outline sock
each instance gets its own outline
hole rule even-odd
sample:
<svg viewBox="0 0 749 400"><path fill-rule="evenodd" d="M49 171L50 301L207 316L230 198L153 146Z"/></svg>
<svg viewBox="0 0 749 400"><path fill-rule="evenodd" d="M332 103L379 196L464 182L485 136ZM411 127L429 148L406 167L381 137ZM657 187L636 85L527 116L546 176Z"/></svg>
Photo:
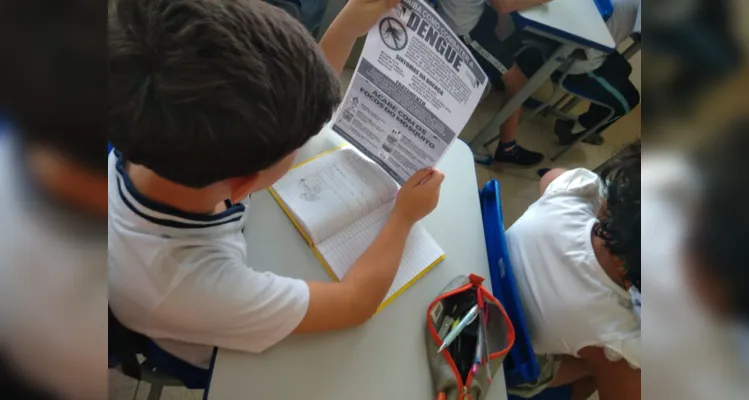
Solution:
<svg viewBox="0 0 749 400"><path fill-rule="evenodd" d="M585 127L581 125L579 121L576 121L574 126L571 131L572 134L577 134L581 133L587 129Z"/></svg>

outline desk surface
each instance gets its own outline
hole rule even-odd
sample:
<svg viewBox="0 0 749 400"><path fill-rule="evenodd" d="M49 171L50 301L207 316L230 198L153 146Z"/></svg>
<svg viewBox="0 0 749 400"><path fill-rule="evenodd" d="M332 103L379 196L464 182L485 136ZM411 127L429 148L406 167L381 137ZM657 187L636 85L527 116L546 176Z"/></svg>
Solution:
<svg viewBox="0 0 749 400"><path fill-rule="evenodd" d="M260 355L223 350L219 350L209 391L209 400L242 399L350 399L365 400L400 399L431 400L435 396L427 362L425 339L426 309L429 303L453 277L459 274L475 273L488 278L489 272L472 154L467 145L458 139L438 166L446 175L437 209L422 222L446 253L446 259L364 325L357 328L333 333L292 336ZM248 241L249 264L253 267L308 280L330 281L330 279L305 242L269 194L265 191L253 195L245 235ZM327 129L302 148L298 159L303 160L343 142L341 138ZM501 370L494 379L488 399L505 400L507 395Z"/></svg>
<svg viewBox="0 0 749 400"><path fill-rule="evenodd" d="M521 25L526 26L535 33L581 47L591 47L606 52L611 52L617 47L596 5L593 0L552 0L551 2L520 11L516 15Z"/></svg>

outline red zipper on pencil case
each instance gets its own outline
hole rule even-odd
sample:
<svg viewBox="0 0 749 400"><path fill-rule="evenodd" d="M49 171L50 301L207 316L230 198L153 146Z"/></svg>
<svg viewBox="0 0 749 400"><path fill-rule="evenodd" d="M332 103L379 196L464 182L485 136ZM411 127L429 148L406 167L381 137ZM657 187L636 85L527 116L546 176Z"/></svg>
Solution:
<svg viewBox="0 0 749 400"><path fill-rule="evenodd" d="M505 311L500 302L485 289L481 284L484 279L471 273L469 278L471 282L439 296L430 304L427 310L427 323L430 334L439 347L442 345L442 341L432 323L428 312L439 302L447 298L464 292L473 288L477 288L477 302L482 313L484 308L484 301L490 301L498 307L502 314L508 327L508 343L507 348L497 352L489 354L489 359L493 359L506 355L514 343L515 337L514 329ZM471 369L464 383L456 365L449 352L446 347L441 353L453 373L460 388L460 392L458 396L458 400L470 400L471 396L467 394L469 388L475 375ZM439 393L437 399L443 400L445 395L444 393ZM482 356L482 361L481 365L489 360L484 361Z"/></svg>

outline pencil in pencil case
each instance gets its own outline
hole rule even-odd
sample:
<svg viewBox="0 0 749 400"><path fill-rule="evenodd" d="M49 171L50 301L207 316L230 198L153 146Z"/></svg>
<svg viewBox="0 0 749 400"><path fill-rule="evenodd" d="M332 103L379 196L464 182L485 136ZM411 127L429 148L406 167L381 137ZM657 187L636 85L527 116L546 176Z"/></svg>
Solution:
<svg viewBox="0 0 749 400"><path fill-rule="evenodd" d="M502 305L482 284L484 278L473 274L459 276L452 280L429 306L427 312L427 336L426 341L430 368L437 400L482 400L486 397L493 377L500 368L503 360L514 343L515 333L510 321ZM455 312L461 314L477 304L480 316L465 328L461 343L467 343L468 349L475 348L478 339L471 339L478 333L477 329L482 329L486 337L485 344L486 350L482 352L480 364L473 364L466 374L465 357L453 357L459 338L441 351L438 351L454 319Z"/></svg>

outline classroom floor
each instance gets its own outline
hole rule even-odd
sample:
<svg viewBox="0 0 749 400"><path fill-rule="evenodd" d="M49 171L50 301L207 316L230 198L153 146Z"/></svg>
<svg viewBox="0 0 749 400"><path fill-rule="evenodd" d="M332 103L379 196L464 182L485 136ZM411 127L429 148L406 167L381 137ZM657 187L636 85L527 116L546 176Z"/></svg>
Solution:
<svg viewBox="0 0 749 400"><path fill-rule="evenodd" d="M497 179L500 183L505 224L507 228L520 217L529 205L538 198L538 178L537 171L541 168L565 168L569 169L581 167L594 169L610 158L625 146L637 140L640 136L641 107L638 106L629 114L618 121L604 132L604 144L598 147L580 142L553 163L548 159L562 148L557 143L553 130L555 118L551 117L537 116L530 120L522 121L518 128L516 140L519 144L527 149L543 153L546 157L541 164L531 168L509 167L489 168L475 164L478 187L482 187L488 180ZM495 91L480 104L459 138L468 141L493 117L502 104L501 94ZM578 114L587 110L587 103L582 103L572 111ZM494 151L496 147L489 149Z"/></svg>
<svg viewBox="0 0 749 400"><path fill-rule="evenodd" d="M476 164L477 186L482 187L488 180L497 179L500 183L505 223L508 228L538 196L537 186L539 178L535 172L540 168L571 168L584 167L592 169L603 163L624 146L636 140L640 135L640 106L605 131L605 143L601 146L594 146L582 143L578 144L554 163L547 160L559 149L553 131L554 118L539 116L520 124L516 141L526 148L544 153L547 159L540 165L529 169L517 168L489 169ZM151 386L146 383L138 383L115 371L110 371L109 384L110 400L146 400ZM497 111L502 103L502 95L494 90L480 105L459 137L464 140L470 140L489 120ZM181 388L165 388L161 396L161 400L195 400L202 399L203 390L189 390ZM352 71L347 68L342 77L344 88L348 86ZM580 112L585 110L586 104L581 104L575 111ZM590 400L597 400L596 394Z"/></svg>

